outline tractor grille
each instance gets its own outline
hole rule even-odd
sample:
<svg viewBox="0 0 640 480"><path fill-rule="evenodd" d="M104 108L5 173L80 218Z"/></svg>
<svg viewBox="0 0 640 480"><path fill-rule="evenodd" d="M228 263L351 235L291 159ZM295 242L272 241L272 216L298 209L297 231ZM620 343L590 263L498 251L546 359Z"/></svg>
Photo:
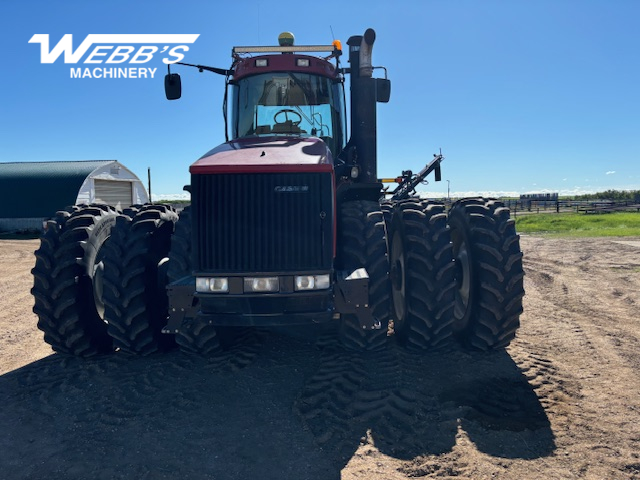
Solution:
<svg viewBox="0 0 640 480"><path fill-rule="evenodd" d="M332 210L333 198L331 173L268 173L192 175L193 228L196 245L195 263L199 272L282 272L312 270L330 270L332 260L333 230L333 217Z"/></svg>

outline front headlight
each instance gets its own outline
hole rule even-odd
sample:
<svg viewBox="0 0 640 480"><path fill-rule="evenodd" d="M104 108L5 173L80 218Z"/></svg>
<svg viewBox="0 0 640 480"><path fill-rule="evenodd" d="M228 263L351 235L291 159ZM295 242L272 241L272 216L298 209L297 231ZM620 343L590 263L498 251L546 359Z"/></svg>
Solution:
<svg viewBox="0 0 640 480"><path fill-rule="evenodd" d="M244 292L279 292L279 277L246 277L244 280Z"/></svg>
<svg viewBox="0 0 640 480"><path fill-rule="evenodd" d="M298 291L313 290L317 290L328 289L330 286L330 274L324 274L322 275L301 275L295 277L295 290Z"/></svg>
<svg viewBox="0 0 640 480"><path fill-rule="evenodd" d="M212 278L204 277L196 277L196 291L202 293L212 292L215 293L228 293L228 278L224 277L216 277Z"/></svg>

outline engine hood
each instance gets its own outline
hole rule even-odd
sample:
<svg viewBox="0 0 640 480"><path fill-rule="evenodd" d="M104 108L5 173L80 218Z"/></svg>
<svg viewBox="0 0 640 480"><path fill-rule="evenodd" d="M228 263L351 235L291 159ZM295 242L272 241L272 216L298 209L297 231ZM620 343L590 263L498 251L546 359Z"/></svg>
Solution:
<svg viewBox="0 0 640 480"><path fill-rule="evenodd" d="M248 137L227 142L208 152L190 167L190 174L247 173L310 172L330 172L334 169L332 155L326 144L320 139L313 137L281 136L272 136Z"/></svg>

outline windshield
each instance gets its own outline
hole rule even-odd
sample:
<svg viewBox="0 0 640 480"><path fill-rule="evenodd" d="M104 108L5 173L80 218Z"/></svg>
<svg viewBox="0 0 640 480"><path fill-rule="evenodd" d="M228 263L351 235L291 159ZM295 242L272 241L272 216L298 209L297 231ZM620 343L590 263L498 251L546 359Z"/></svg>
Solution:
<svg viewBox="0 0 640 480"><path fill-rule="evenodd" d="M325 77L303 73L273 72L253 76L242 79L233 85L232 116L231 122L233 138L257 135L290 134L315 136L321 138L327 143L333 154L337 156L344 146L344 136L345 124L343 104L342 84Z"/></svg>

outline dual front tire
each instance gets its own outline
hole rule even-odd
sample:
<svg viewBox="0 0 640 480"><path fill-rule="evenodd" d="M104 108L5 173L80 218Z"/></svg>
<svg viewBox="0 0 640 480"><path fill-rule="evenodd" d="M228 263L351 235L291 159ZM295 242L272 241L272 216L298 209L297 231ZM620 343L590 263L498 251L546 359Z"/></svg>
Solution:
<svg viewBox="0 0 640 480"><path fill-rule="evenodd" d="M412 199L395 203L389 227L390 275L392 289L394 328L395 335L400 343L411 349L423 349L437 347L449 338L452 330L455 280L451 246L446 214L442 205L416 199Z"/></svg>
<svg viewBox="0 0 640 480"><path fill-rule="evenodd" d="M338 246L337 265L338 269L349 272L365 267L369 276L369 293L368 304L374 321L378 328L370 329L363 329L356 315L349 313L341 315L338 326L338 335L343 346L348 349L368 351L383 349L387 342L390 313L390 296L389 267L386 242L384 217L378 202L359 200L343 202L339 211L338 222Z"/></svg>
<svg viewBox="0 0 640 480"><path fill-rule="evenodd" d="M205 356L210 356L220 352L222 348L217 330L214 326L200 319L193 317L188 317L183 320L181 327L175 337L175 341L183 352L190 354ZM188 276L191 276L192 268L191 212L190 207L186 207L180 214L171 243L168 260L168 282L174 282ZM195 283L192 288L195 292ZM193 301L197 302L195 296Z"/></svg>
<svg viewBox="0 0 640 480"><path fill-rule="evenodd" d="M32 271L34 278L32 293L35 300L34 311L38 317L38 328L44 332L45 341L57 352L86 357L107 353L116 349L124 352L145 355L170 347L172 339L160 333L166 320L167 306L163 261L167 256L177 215L170 206L149 205L127 210L127 216L106 205L71 206L57 213L55 219L49 221L36 254L36 264Z"/></svg>
<svg viewBox="0 0 640 480"><path fill-rule="evenodd" d="M471 197L454 203L448 212L443 204L419 199L409 199L380 205L376 202L358 201L346 202L341 208L338 234L339 246L339 268L350 269L365 267L369 275L369 304L374 317L382 323L380 330L363 330L354 315L342 315L339 331L342 342L348 349L377 350L386 345L388 326L391 320L394 336L400 344L411 350L439 348L454 337L467 347L480 350L502 349L514 339L518 327L524 293L522 255L514 223L507 208L497 200Z"/></svg>
<svg viewBox="0 0 640 480"><path fill-rule="evenodd" d="M113 349L113 341L104 322L104 305L102 301L105 251L104 246L119 215L114 208L104 205L92 205L81 207L74 206L58 212L53 220L48 221L46 230L41 239L40 247L35 251L36 263L32 270L34 285L31 291L35 301L33 310L38 317L38 328L43 331L45 340L57 352L86 357L108 352Z"/></svg>
<svg viewBox="0 0 640 480"><path fill-rule="evenodd" d="M162 334L161 330L166 323L168 304L165 288L167 282L166 277L165 260L168 255L175 223L179 217L172 207L161 205L145 205L131 212L134 216L120 215L113 229L110 240L106 245L103 297L108 332L113 339L114 347L120 351L132 354L145 355L168 349L174 344L172 337Z"/></svg>

